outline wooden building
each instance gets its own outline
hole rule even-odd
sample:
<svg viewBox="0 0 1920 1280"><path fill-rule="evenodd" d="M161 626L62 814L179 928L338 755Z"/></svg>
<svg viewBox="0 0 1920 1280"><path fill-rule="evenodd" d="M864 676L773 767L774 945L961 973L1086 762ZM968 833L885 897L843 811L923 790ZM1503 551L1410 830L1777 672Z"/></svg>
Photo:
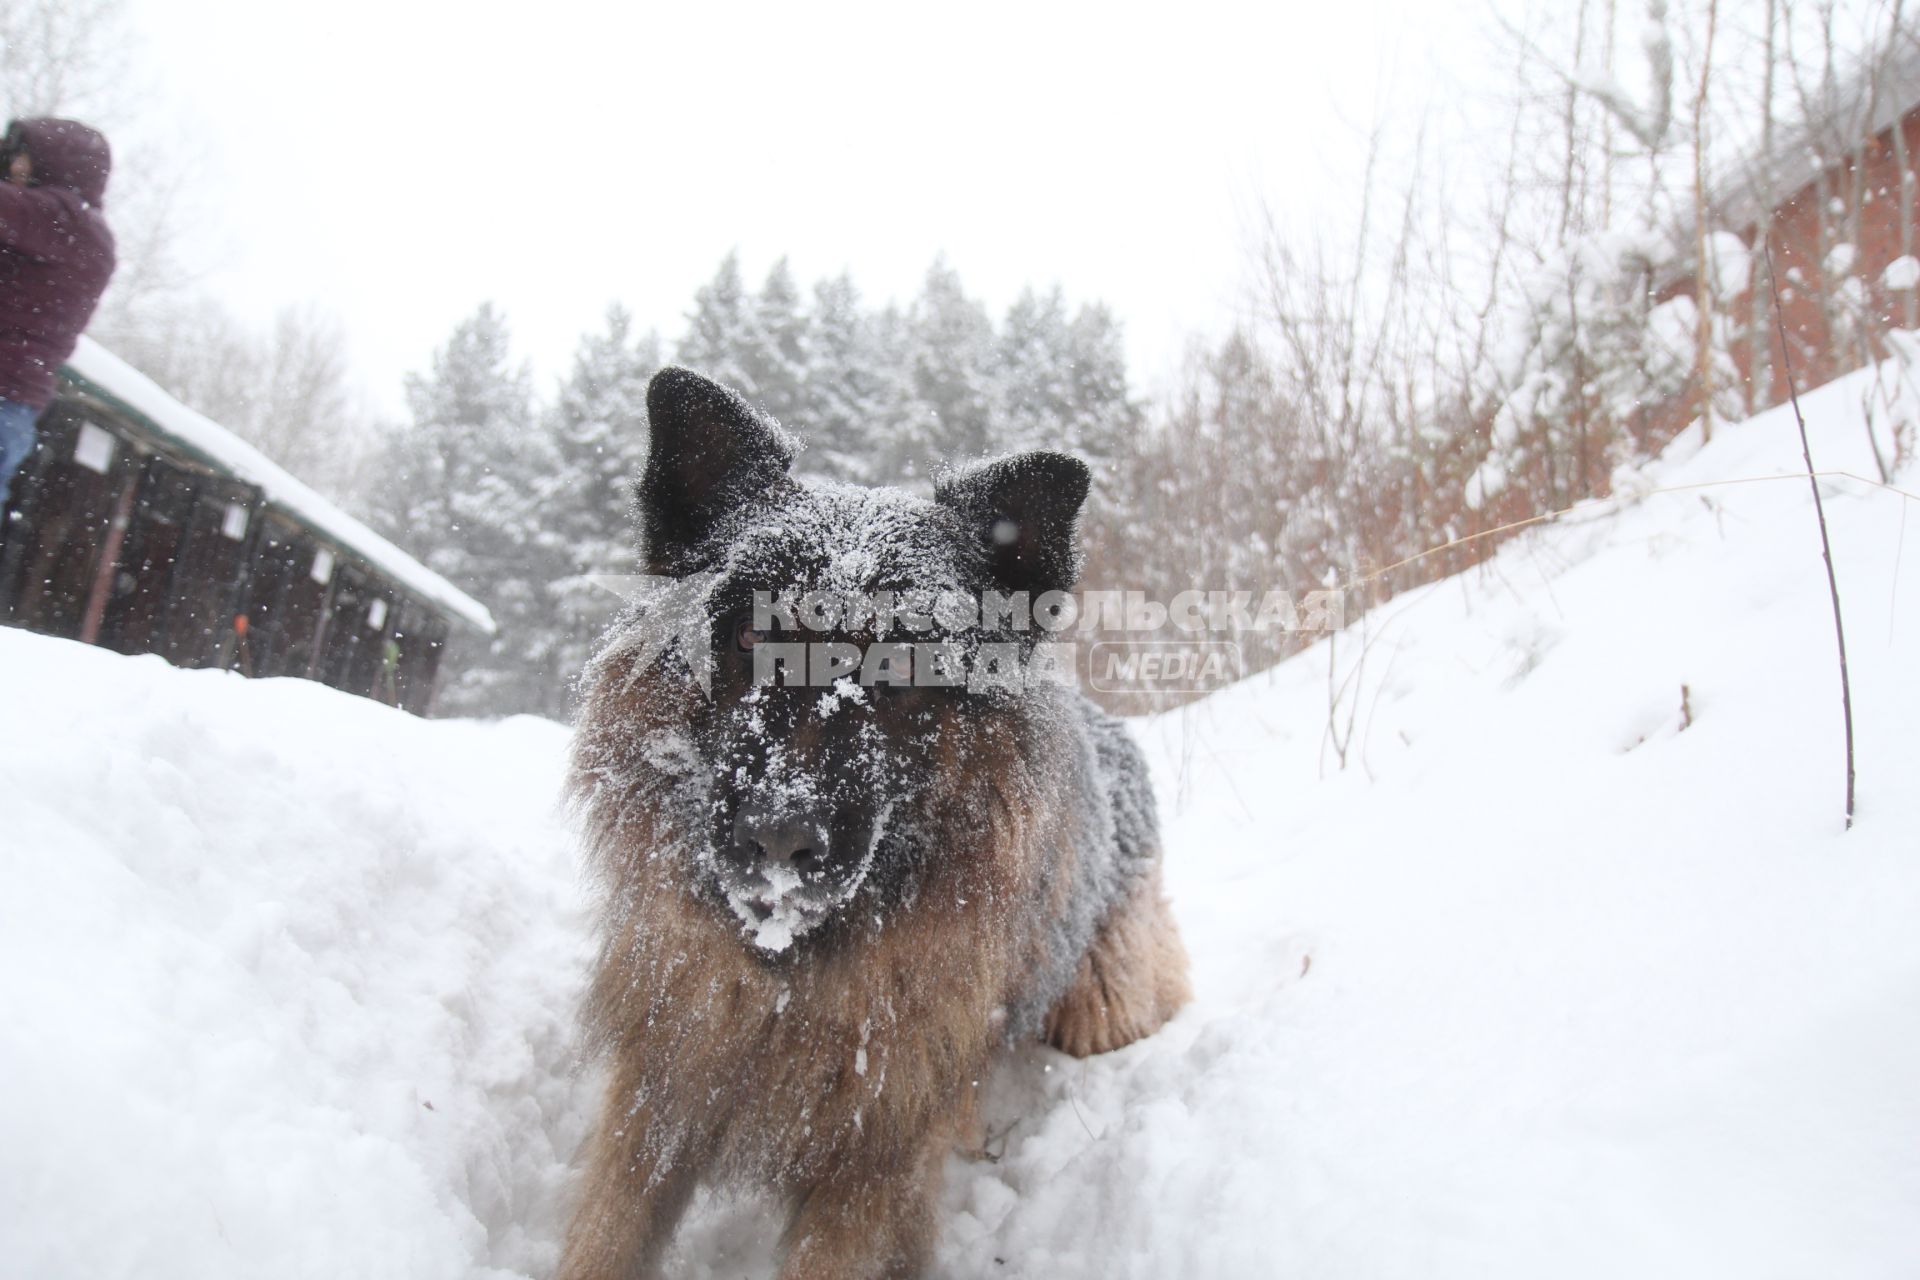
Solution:
<svg viewBox="0 0 1920 1280"><path fill-rule="evenodd" d="M1788 333L1793 384L1803 392L1894 353L1887 335L1920 327L1920 46L1904 39L1822 90L1800 119L1782 124L1768 151L1749 150L1725 171L1710 198L1710 225L1730 229L1750 252L1745 287L1724 305L1739 334L1730 349L1748 412L1758 412L1788 399L1788 369L1779 352L1779 322ZM1697 396L1663 408L1660 442L1699 416ZM1656 293L1661 300L1698 290L1693 262L1687 261ZM1776 320L1762 243L1769 245L1781 285L1780 314Z"/></svg>
<svg viewBox="0 0 1920 1280"><path fill-rule="evenodd" d="M38 448L13 481L13 502L0 529L0 621L130 654L155 653L182 667L219 667L248 675L304 677L423 714L431 704L447 639L454 626L491 634L495 624L485 608L224 429L192 411L95 343L84 339L61 373L59 395L40 419Z"/></svg>

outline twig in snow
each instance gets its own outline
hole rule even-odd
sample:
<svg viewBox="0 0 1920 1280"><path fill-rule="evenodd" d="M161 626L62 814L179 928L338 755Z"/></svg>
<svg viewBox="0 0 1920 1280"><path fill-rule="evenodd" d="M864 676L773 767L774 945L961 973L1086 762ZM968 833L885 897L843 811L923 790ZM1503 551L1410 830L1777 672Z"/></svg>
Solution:
<svg viewBox="0 0 1920 1280"><path fill-rule="evenodd" d="M1803 458L1813 498L1829 585L1838 649L1845 735L1846 779L1845 827L1851 829L1855 808L1855 763L1850 686L1841 606L1827 525L1811 453L1805 421L1800 409L1791 368L1790 349L1769 241L1762 240L1782 348L1783 372L1803 448Z"/></svg>

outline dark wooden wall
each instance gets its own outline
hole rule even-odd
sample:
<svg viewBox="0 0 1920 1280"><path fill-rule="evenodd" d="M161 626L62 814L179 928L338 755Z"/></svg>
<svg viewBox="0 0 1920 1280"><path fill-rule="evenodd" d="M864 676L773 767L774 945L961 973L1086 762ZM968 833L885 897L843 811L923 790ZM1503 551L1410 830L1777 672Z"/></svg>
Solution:
<svg viewBox="0 0 1920 1280"><path fill-rule="evenodd" d="M37 449L13 481L13 505L0 523L0 622L133 654L156 653L182 668L216 667L254 676L307 677L423 715L429 709L448 632L447 617L326 538L267 504L260 489L160 446L87 403L62 397L40 418Z"/></svg>

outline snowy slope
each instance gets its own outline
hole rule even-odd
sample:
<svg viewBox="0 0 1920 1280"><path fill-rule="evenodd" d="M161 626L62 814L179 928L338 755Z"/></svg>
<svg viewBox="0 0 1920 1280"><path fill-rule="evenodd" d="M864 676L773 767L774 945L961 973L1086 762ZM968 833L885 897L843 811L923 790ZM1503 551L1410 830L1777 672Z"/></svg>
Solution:
<svg viewBox="0 0 1920 1280"><path fill-rule="evenodd" d="M1617 516L1611 503L1507 547L1491 566L1396 600L1369 619L1355 744L1343 773L1326 746L1328 657L1324 644L1245 687L1148 726L1168 812L1171 888L1196 959L1200 1004L1157 1040L1083 1066L1046 1060L1004 1102L1018 1124L1004 1162L975 1172L946 1254L955 1274L986 1276L1911 1276L1920 1273L1920 657L1920 510L1904 560L1902 501L1851 482L1827 492L1847 607L1861 771L1858 827L1843 836L1841 728L1831 614L1805 479L1649 494ZM1793 471L1800 463L1790 413L1777 410L1676 455L1636 479L1642 490ZM1870 473L1862 401L1912 412L1911 394L1876 394L1862 373L1809 398L1817 465ZM1343 635L1336 668L1344 684L1364 640ZM1680 731L1683 684L1693 723Z"/></svg>
<svg viewBox="0 0 1920 1280"><path fill-rule="evenodd" d="M1392 602L1340 638L1334 664L1359 712L1345 770L1326 747L1328 654L1324 645L1209 701L1138 726L1159 773L1171 888L1195 960L1198 1000L1158 1037L1087 1063L1033 1049L988 1086L997 1162L953 1160L939 1274L958 1277L1913 1276L1920 1262L1920 578L1920 544L1905 556L1902 501L1848 481L1828 489L1850 631L1861 764L1860 823L1842 835L1837 683L1824 578L1804 479L1648 492L1791 471L1799 462L1790 417L1775 411L1631 477L1643 497L1587 510L1511 544L1489 565ZM570 1076L569 1007L587 949L573 863L553 805L564 735L543 722L422 723L316 686L195 674L0 630L0 815L0 1276L434 1276L540 1273L553 1256L561 1179L591 1085ZM675 1251L680 1274L766 1275L772 1241L757 1204L701 1202ZM1808 399L1820 464L1868 473L1862 409L1871 376L1854 375Z"/></svg>
<svg viewBox="0 0 1920 1280"><path fill-rule="evenodd" d="M548 1259L550 1207L581 1125L567 1050L585 928L568 849L554 814L565 730L546 722L428 723L312 683L192 672L9 630L0 631L0 704L7 708L0 781L0 1277L453 1277L537 1268Z"/></svg>

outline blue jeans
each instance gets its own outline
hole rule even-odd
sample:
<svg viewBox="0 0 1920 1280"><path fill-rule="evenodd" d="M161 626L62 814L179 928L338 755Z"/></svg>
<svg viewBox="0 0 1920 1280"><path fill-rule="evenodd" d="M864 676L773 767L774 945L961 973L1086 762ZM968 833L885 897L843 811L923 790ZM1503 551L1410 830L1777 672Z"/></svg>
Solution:
<svg viewBox="0 0 1920 1280"><path fill-rule="evenodd" d="M35 443L35 424L39 411L29 406L0 398L0 511L4 511L9 495L12 478L22 462L31 454Z"/></svg>

